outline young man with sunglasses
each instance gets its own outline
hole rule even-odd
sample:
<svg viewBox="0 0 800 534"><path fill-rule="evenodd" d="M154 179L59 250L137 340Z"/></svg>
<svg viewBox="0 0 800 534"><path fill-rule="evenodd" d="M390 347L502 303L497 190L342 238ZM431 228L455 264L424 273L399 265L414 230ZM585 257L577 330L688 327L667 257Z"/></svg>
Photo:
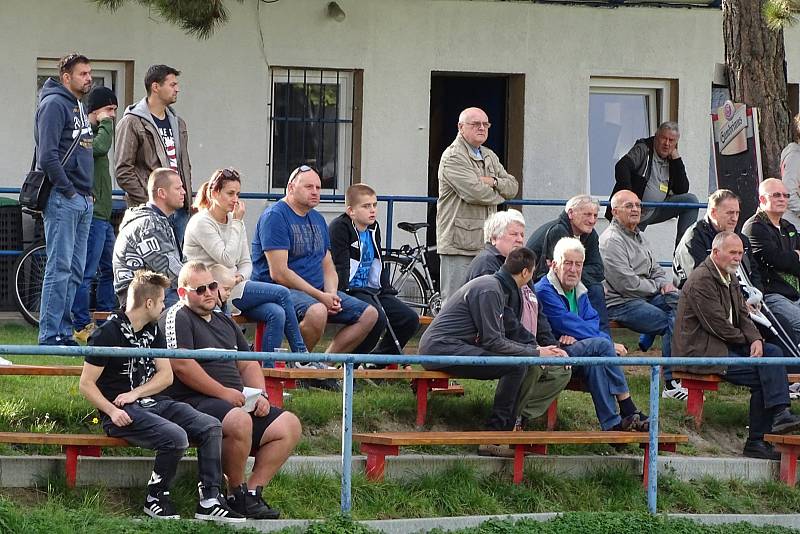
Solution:
<svg viewBox="0 0 800 534"><path fill-rule="evenodd" d="M166 168L156 168L148 178L148 193L149 201L145 204L127 210L121 223L113 254L114 287L123 309L125 304L127 288L136 270L144 268L163 274L170 279L171 284L166 293L165 303L168 307L178 301L177 282L183 259L174 228L169 217L184 204L185 192L180 176L174 170Z"/></svg>
<svg viewBox="0 0 800 534"><path fill-rule="evenodd" d="M152 475L148 483L143 510L148 516L158 519L180 519L169 495L179 462L191 440L197 447L199 485L199 499L195 515L196 519L225 522L244 522L244 516L231 510L220 493L222 481L221 457L222 447L222 430L220 422L214 417L199 412L187 404L170 399L163 391L174 381L169 359L146 357L125 358L93 355L86 356L80 380L80 391L101 413L103 430L110 436L126 439L129 443L156 451ZM156 324L164 306L164 290L171 282L164 276L150 271L138 270L129 285L126 309L114 313L89 339L89 344L96 347L146 348L166 348L163 330Z"/></svg>
<svg viewBox="0 0 800 534"><path fill-rule="evenodd" d="M784 182L775 178L768 178L759 185L759 206L757 212L745 222L741 232L749 238L752 248L752 253L760 273L765 295L777 294L786 298L766 300L771 310L782 317L796 317L800 308L800 236L796 227L783 217L788 207L790 196ZM792 328L796 337L800 329L799 324Z"/></svg>
<svg viewBox="0 0 800 534"><path fill-rule="evenodd" d="M262 499L262 489L277 472L292 452L301 435L301 424L295 415L272 406L264 390L264 381L260 363L256 361L226 359L212 360L172 359L171 364L176 379L166 393L173 398L187 403L202 412L213 416L222 423L223 443L223 470L228 480L228 503L232 510L251 519L278 519L279 513ZM181 301L167 310L162 316L159 323L165 334L168 348L193 349L219 349L228 351L249 352L249 344L236 324L217 308L218 283L201 261L190 261L180 271L178 284ZM261 391L250 410L246 412L244 386ZM245 477L246 461L252 450L255 460L250 477Z"/></svg>
<svg viewBox="0 0 800 534"><path fill-rule="evenodd" d="M300 324L301 334L310 352L319 341L328 322L345 325L334 337L327 351L341 353L351 352L368 336L378 318L378 310L358 299L338 290L339 280L330 250L331 246L327 225L322 215L314 209L320 202L321 179L315 170L307 166L301 166L294 170L289 177L286 196L265 210L260 217L253 237L251 255L253 262L252 280L279 284L289 288Z"/></svg>

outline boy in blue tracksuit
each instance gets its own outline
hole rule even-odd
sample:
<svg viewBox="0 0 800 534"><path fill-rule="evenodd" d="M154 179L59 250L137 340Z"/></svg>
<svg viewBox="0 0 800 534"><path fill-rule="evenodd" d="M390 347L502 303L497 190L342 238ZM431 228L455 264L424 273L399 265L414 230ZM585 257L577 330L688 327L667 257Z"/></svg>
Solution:
<svg viewBox="0 0 800 534"><path fill-rule="evenodd" d="M584 346L580 354L569 353L573 356L621 356L628 353L623 345L614 343L608 334L600 329L598 314L590 304L586 287L581 283L581 277L585 250L579 239L566 237L558 241L553 252L553 262L548 273L535 284L536 293L553 330L561 343L568 346L581 342ZM595 410L603 430L624 430L649 431L649 418L637 409L631 397L623 371L620 366L606 365L580 366L580 368L595 406Z"/></svg>
<svg viewBox="0 0 800 534"><path fill-rule="evenodd" d="M84 274L88 235L93 213L93 142L91 125L80 100L92 87L91 67L87 58L78 54L69 54L59 61L59 81L51 78L46 81L41 91L36 116L36 138L38 167L46 173L53 186L43 215L47 257L47 261L41 293L39 343L43 345L75 345L71 315L73 300ZM78 143L70 156L62 165L62 161L76 138Z"/></svg>

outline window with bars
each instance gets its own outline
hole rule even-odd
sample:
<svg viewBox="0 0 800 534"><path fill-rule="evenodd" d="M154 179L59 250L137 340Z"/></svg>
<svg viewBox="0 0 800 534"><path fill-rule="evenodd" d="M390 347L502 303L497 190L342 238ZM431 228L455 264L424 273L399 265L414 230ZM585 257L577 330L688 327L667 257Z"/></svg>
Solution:
<svg viewBox="0 0 800 534"><path fill-rule="evenodd" d="M268 160L270 167L270 189L279 191L285 189L289 173L299 165L309 165L320 173L325 194L343 194L347 187L354 182L354 152L356 148L354 131L360 129L359 114L355 112L354 95L358 92L354 86L360 79L353 70L339 70L283 67L271 69L270 139Z"/></svg>

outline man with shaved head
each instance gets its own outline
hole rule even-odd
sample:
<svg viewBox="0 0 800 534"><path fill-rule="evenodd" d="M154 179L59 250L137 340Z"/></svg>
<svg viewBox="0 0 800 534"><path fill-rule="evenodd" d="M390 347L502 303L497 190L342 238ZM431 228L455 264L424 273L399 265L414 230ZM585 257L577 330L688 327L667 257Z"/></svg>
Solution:
<svg viewBox="0 0 800 534"><path fill-rule="evenodd" d="M516 196L519 186L516 178L508 174L493 151L483 146L487 139L491 124L485 112L478 108L467 108L459 115L457 136L453 142L442 154L438 170L439 192L436 223L437 249L440 257L440 288L443 301L455 292L466 280L466 271L471 261L484 247L483 225L487 218L497 211L497 205Z"/></svg>
<svg viewBox="0 0 800 534"><path fill-rule="evenodd" d="M605 275L604 283L609 320L614 320L639 333L662 336L662 356L670 357L670 340L673 330L674 314L679 294L666 272L655 259L639 227L642 212L641 201L633 191L620 190L611 198L612 222L599 238L599 246L604 263ZM677 380L672 380L671 372L665 367L665 389L661 396L685 400L689 395Z"/></svg>
<svg viewBox="0 0 800 534"><path fill-rule="evenodd" d="M744 223L742 231L751 241L753 255L757 264L764 289L765 301L772 312L791 323L791 330L795 343L800 339L800 237L795 226L782 217L787 209L790 196L784 183L777 178L768 178L759 185L759 207L756 213Z"/></svg>

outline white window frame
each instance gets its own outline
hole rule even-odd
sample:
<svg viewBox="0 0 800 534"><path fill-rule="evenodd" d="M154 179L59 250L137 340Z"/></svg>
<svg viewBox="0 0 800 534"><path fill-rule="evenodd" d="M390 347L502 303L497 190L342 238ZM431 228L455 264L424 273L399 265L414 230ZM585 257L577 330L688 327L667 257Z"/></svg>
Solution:
<svg viewBox="0 0 800 534"><path fill-rule="evenodd" d="M125 89L128 78L133 72L128 72L129 66L122 61L90 60L93 82L97 80L102 80L102 85L112 89L112 81L116 77L116 85L113 89L116 94L120 109L125 106ZM40 59L37 59L37 78L40 76L48 76L58 79L59 75L58 64L58 59Z"/></svg>
<svg viewBox="0 0 800 534"><path fill-rule="evenodd" d="M338 124L337 169L337 175L340 179L339 187L335 190L330 188L323 188L320 194L327 195L336 193L342 195L347 188L351 185L353 180L352 169L353 135L353 110L351 106L354 102L354 71L349 69L331 69L300 66L296 67L273 67L271 71L271 78L273 86L270 90L271 99L277 93L276 85L288 83L305 83L311 85L318 83L339 85L339 120L351 121ZM275 154L272 148L274 126L272 118L274 114L273 102L270 102L269 125L269 157L268 188L271 193L282 193L284 188L272 187L272 171ZM314 73L304 78L303 71L310 71ZM318 75L322 70L322 77Z"/></svg>
<svg viewBox="0 0 800 534"><path fill-rule="evenodd" d="M672 81L667 79L591 76L589 87L589 99L594 94L620 94L643 95L648 99L648 117L650 130L649 134L654 135L659 124L667 120L670 115L670 111L672 100ZM586 168L586 191L591 192L590 144L591 140L587 119ZM607 196L593 195L596 200L607 200ZM587 117L589 103L587 98Z"/></svg>

